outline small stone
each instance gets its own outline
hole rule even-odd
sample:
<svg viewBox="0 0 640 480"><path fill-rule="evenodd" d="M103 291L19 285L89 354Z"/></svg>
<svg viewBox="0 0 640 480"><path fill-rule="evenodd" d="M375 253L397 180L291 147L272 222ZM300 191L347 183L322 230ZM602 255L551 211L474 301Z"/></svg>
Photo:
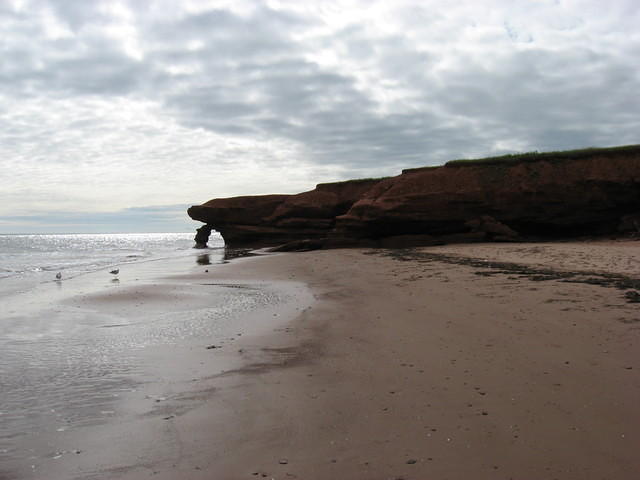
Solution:
<svg viewBox="0 0 640 480"><path fill-rule="evenodd" d="M417 462L417 460L415 459L410 459L405 463L410 464L416 464Z"/></svg>
<svg viewBox="0 0 640 480"><path fill-rule="evenodd" d="M210 345L205 348L207 349L212 349L221 348L218 346L214 345Z"/></svg>
<svg viewBox="0 0 640 480"><path fill-rule="evenodd" d="M286 459L280 459L279 462L279 464L284 465L288 464L288 460Z"/></svg>

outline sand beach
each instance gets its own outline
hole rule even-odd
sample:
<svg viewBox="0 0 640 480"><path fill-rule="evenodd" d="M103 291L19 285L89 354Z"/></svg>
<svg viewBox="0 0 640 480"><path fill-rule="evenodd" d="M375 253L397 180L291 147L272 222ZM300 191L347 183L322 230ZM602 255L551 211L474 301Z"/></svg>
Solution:
<svg viewBox="0 0 640 480"><path fill-rule="evenodd" d="M194 267L187 273L174 272L163 286L150 281L143 294L96 295L83 301L97 312L116 307L135 315L136 309L176 309L183 302L207 302L205 293L187 285L222 284L229 286L274 285L289 300L269 303L237 318L228 339L218 345L206 338L182 346L146 348L144 355L157 373L128 402L126 419L70 434L60 449L82 451L47 463L34 478L144 479L453 479L637 479L640 475L640 310L640 251L636 240L555 243L454 245L397 250L351 249L279 254L237 260L224 265Z"/></svg>

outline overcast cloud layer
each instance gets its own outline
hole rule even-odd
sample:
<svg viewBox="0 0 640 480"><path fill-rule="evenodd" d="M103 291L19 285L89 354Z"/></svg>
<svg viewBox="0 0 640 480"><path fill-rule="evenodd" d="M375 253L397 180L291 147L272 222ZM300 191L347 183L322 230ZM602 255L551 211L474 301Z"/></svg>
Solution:
<svg viewBox="0 0 640 480"><path fill-rule="evenodd" d="M546 150L640 143L640 73L640 10L636 0L594 1L332 1L103 1L3 0L0 11L0 231L24 231L45 218L80 212L111 212L129 208L170 205L163 212L222 196L304 191L323 181L398 174L401 168L441 163L447 160L521 151Z"/></svg>

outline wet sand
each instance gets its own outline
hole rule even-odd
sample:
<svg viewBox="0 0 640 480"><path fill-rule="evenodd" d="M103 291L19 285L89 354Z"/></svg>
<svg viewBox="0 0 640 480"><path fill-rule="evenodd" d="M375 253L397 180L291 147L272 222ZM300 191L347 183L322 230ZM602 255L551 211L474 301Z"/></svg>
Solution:
<svg viewBox="0 0 640 480"><path fill-rule="evenodd" d="M242 346L281 328L314 299L302 282L248 280L238 283L219 277L214 281L204 272L220 265L198 265L192 255L173 259L123 265L117 278L104 271L49 282L19 295L6 296L2 320L6 335L0 371L0 479L38 479L117 478L122 472L140 472L136 467L140 462L146 465L174 455L176 442L170 420L203 404L218 387L217 377L226 371L242 368L246 364L239 352Z"/></svg>
<svg viewBox="0 0 640 480"><path fill-rule="evenodd" d="M272 311L291 320L257 334L243 336L232 349L211 349L210 363L199 364L191 395L198 400L181 409L190 399L178 380L185 370L176 365L176 397L155 414L137 416L138 434L128 438L126 425L111 425L111 441L97 453L88 437L86 462L67 456L52 478L193 479L469 479L640 479L640 325L640 243L631 241L447 246L397 251L341 250L276 255L246 260L175 279L179 281L239 284L258 280L300 282L308 286L316 300L297 311ZM235 365L222 370L213 367L223 355L234 355ZM162 358L166 350L148 353Z"/></svg>

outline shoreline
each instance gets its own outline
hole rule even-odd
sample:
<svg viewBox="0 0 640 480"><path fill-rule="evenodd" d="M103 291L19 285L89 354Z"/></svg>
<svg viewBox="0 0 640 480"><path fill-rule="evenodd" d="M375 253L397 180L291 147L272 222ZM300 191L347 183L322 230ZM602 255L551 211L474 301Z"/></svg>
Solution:
<svg viewBox="0 0 640 480"><path fill-rule="evenodd" d="M639 280L640 255L637 242L626 242L577 242L558 244L508 244L460 245L408 249L404 259L383 250L357 249L281 254L250 258L195 273L174 276L172 282L227 284L293 282L314 296L282 313L281 324L250 336L248 329L228 350L239 362L220 371L206 360L198 360L192 389L181 389L179 378L185 373L184 365L175 367L173 407L161 399L154 414L144 416L148 401L134 416L146 427L134 441L124 439L116 424L110 436L124 440L101 453L101 463L78 463L83 455L62 457L69 462L46 478L184 479L188 480L264 478L285 479L467 479L635 479L639 476L640 416L636 403L640 395L640 318L637 307L616 285L589 281L589 274L576 279L548 276L542 278L503 268L485 268L483 263L517 263L539 273L539 269L574 273L597 272ZM224 353L224 349L200 350L205 359ZM148 356L160 360L167 351L160 348ZM172 417L181 404L188 407ZM452 257L477 260L455 262Z"/></svg>

